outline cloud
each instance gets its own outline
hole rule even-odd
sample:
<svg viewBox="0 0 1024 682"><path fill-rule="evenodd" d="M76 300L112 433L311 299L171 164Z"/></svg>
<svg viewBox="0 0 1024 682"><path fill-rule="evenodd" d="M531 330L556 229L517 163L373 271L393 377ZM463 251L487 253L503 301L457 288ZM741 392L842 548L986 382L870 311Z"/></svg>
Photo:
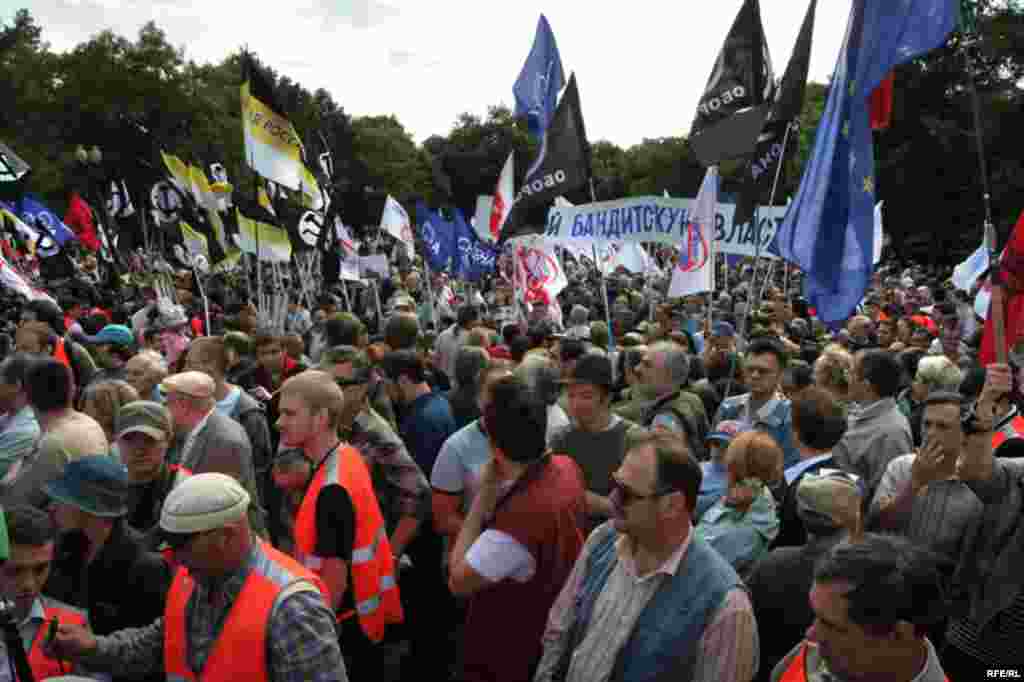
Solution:
<svg viewBox="0 0 1024 682"><path fill-rule="evenodd" d="M719 0L710 4L648 2L626 10L613 3L590 3L583 18L578 0L520 0L497 17L493 3L453 0L291 0L286 8L239 0L33 0L28 6L55 50L67 50L107 28L133 41L143 23L154 20L172 45L184 47L186 59L216 63L245 45L276 71L312 91L322 87L353 116L394 114L417 140L449 133L460 112L485 116L490 105L513 103L511 89L529 50L540 12L544 12L553 27L566 70L577 74L588 135L594 141L605 139L624 147L648 138L687 135L699 97L725 36L743 0ZM819 3L811 65L811 79L824 83L830 75L844 35L850 0ZM776 71L781 77L809 0L761 0L762 13ZM0 0L0 18L9 19L18 5L11 0Z"/></svg>

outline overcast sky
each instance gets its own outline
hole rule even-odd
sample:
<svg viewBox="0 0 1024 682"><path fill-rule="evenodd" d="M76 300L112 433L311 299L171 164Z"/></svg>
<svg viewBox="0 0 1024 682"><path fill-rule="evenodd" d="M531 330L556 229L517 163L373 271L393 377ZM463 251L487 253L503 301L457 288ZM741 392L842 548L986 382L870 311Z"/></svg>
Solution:
<svg viewBox="0 0 1024 682"><path fill-rule="evenodd" d="M27 5L54 49L65 50L108 28L133 40L142 24L153 19L175 46L183 47L187 58L213 63L245 45L280 74L285 74L308 89L325 88L350 115L394 114L419 143L433 134L446 135L461 111L485 116L489 104L513 104L512 86L530 48L540 12L545 12L555 34L565 69L577 74L588 135L592 141L606 139L626 148L648 137L686 135L714 59L743 0L633 0L629 2L445 0L300 0L273 3L247 0L0 0L0 18L8 23L18 8ZM824 82L832 72L845 29L851 0L819 0L811 66L811 79ZM762 12L776 74L781 77L809 0L761 0Z"/></svg>

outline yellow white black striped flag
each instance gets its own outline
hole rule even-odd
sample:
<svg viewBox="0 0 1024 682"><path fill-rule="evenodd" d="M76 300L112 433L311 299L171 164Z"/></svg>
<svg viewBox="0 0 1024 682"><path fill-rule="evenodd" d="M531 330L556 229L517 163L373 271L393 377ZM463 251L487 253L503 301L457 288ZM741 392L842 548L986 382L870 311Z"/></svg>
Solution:
<svg viewBox="0 0 1024 682"><path fill-rule="evenodd" d="M303 180L303 150L301 139L277 102L272 84L265 74L253 62L247 54L243 59L243 83L241 87L241 101L246 160L255 172L267 179L293 190L299 190Z"/></svg>

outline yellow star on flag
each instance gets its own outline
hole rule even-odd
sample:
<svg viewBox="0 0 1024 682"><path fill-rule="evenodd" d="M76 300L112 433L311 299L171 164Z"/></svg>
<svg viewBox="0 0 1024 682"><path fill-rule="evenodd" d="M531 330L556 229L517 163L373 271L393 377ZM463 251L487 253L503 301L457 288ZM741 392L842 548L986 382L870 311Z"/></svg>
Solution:
<svg viewBox="0 0 1024 682"><path fill-rule="evenodd" d="M848 89L850 97L854 95L856 82L855 79L854 79L849 82L849 87Z"/></svg>
<svg viewBox="0 0 1024 682"><path fill-rule="evenodd" d="M843 137L848 138L849 138L850 130L850 125L848 120L847 122L845 122L841 132L842 132Z"/></svg>
<svg viewBox="0 0 1024 682"><path fill-rule="evenodd" d="M863 182L863 186L864 192L870 194L874 192L874 180L872 176L866 176Z"/></svg>

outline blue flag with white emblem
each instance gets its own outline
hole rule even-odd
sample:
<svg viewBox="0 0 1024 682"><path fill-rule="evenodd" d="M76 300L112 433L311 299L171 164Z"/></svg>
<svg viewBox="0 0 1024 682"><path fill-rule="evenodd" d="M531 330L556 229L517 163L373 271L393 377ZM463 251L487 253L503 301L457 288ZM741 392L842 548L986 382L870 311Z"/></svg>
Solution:
<svg viewBox="0 0 1024 682"><path fill-rule="evenodd" d="M499 253L496 247L481 240L474 229L468 223L460 210L455 209L454 226L455 248L453 270L454 274L465 281L478 281L483 275L493 273Z"/></svg>
<svg viewBox="0 0 1024 682"><path fill-rule="evenodd" d="M805 293L823 321L838 324L854 311L869 286L873 265L875 170L869 115L869 95L896 65L906 62L942 44L958 22L958 0L853 0L846 36L835 69L824 113L818 127L814 147L797 193L778 232L779 254L805 271Z"/></svg>
<svg viewBox="0 0 1024 682"><path fill-rule="evenodd" d="M565 85L563 66L553 32L543 13L538 22L533 46L513 88L516 103L515 114L516 118L526 116L529 130L538 139L542 138L556 107L558 94Z"/></svg>
<svg viewBox="0 0 1024 682"><path fill-rule="evenodd" d="M28 225L38 231L43 227L57 244L63 246L66 242L76 239L76 235L70 228L66 226L61 218L42 203L34 196L26 194L12 204L15 213Z"/></svg>
<svg viewBox="0 0 1024 682"><path fill-rule="evenodd" d="M436 272L447 271L454 252L455 230L454 223L447 221L437 212L429 210L425 204L421 202L417 206L417 217L420 237L423 243L425 260L429 267Z"/></svg>

